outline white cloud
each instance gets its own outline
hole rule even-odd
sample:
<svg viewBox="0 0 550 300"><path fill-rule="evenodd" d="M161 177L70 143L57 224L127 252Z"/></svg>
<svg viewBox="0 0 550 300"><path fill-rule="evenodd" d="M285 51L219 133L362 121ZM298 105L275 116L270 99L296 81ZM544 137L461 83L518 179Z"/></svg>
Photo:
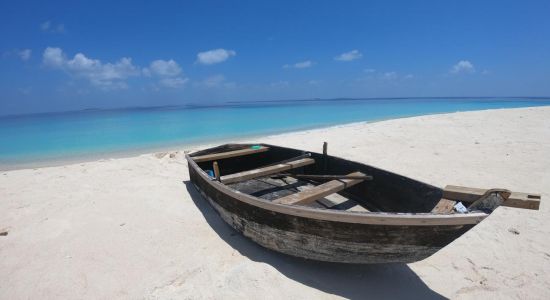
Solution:
<svg viewBox="0 0 550 300"><path fill-rule="evenodd" d="M138 76L140 73L138 68L132 64L132 59L125 57L114 63L103 63L97 59L92 59L87 57L81 53L77 53L72 59L68 59L61 48L57 48L49 47L44 50L43 57L43 64L52 68L63 70L73 76L85 78L93 85L106 89L112 89L127 88L127 84L123 81L132 76Z"/></svg>
<svg viewBox="0 0 550 300"><path fill-rule="evenodd" d="M223 49L219 48L221 49L216 49L198 53L197 56L197 61L202 64L209 65L220 63L226 60L232 56L236 55L236 51Z"/></svg>
<svg viewBox="0 0 550 300"><path fill-rule="evenodd" d="M149 67L141 69L133 64L131 58L124 57L113 63L104 63L97 59L90 58L81 53L77 53L73 58L68 58L61 48L48 47L44 50L42 59L44 65L53 69L57 69L62 70L72 76L86 79L93 85L105 89L120 89L127 88L126 80L131 77L143 75L148 77L155 76L158 80L158 85L171 88L179 88L185 85L189 79L183 76L182 68L173 60L156 60L150 63Z"/></svg>
<svg viewBox="0 0 550 300"><path fill-rule="evenodd" d="M308 68L312 66L313 66L313 62L309 61L303 61L305 62L300 62L295 64L294 67L297 68Z"/></svg>
<svg viewBox="0 0 550 300"><path fill-rule="evenodd" d="M40 29L44 32L55 33L63 33L65 32L65 28L64 24L54 24L50 21L45 21L40 25Z"/></svg>
<svg viewBox="0 0 550 300"><path fill-rule="evenodd" d="M150 72L149 68L143 68L142 70L142 74L146 77L151 77L151 70Z"/></svg>
<svg viewBox="0 0 550 300"><path fill-rule="evenodd" d="M46 65L54 67L62 67L66 59L63 54L62 49L58 48L47 47L44 51L43 56L43 63Z"/></svg>
<svg viewBox="0 0 550 300"><path fill-rule="evenodd" d="M291 65L287 64L284 65L283 68L295 68L300 69L312 67L314 64L314 62L313 62L309 60L306 61L298 62L294 64Z"/></svg>
<svg viewBox="0 0 550 300"><path fill-rule="evenodd" d="M364 69L364 72L367 73L372 73L376 72L376 70L371 68L367 68L369 69Z"/></svg>
<svg viewBox="0 0 550 300"><path fill-rule="evenodd" d="M382 78L386 80L394 80L398 78L398 74L397 73L392 71L393 72L384 72L386 73L382 74Z"/></svg>
<svg viewBox="0 0 550 300"><path fill-rule="evenodd" d="M470 61L466 60L461 60L451 68L450 73L456 74L463 73L473 73L475 72L475 68L473 64Z"/></svg>
<svg viewBox="0 0 550 300"><path fill-rule="evenodd" d="M26 61L27 61L31 58L32 52L32 50L30 49L25 49L17 52L17 53L21 60Z"/></svg>
<svg viewBox="0 0 550 300"><path fill-rule="evenodd" d="M410 79L414 78L414 75L412 74L408 74L403 77L406 79Z"/></svg>
<svg viewBox="0 0 550 300"><path fill-rule="evenodd" d="M362 57L362 52L361 54L357 49L351 51L343 53L335 57L334 59L340 61L351 61L356 60Z"/></svg>
<svg viewBox="0 0 550 300"><path fill-rule="evenodd" d="M168 60L163 60L159 59L152 62L149 67L142 70L142 74L149 77L153 75L161 78L158 80L159 85L170 88L178 88L182 87L187 83L189 79L182 76L182 70L178 63L172 59Z"/></svg>
<svg viewBox="0 0 550 300"><path fill-rule="evenodd" d="M156 60L151 63L149 68L148 71L149 71L155 75L167 77L171 77L179 75L182 71L182 70L179 65L172 59L167 61L163 60Z"/></svg>
<svg viewBox="0 0 550 300"><path fill-rule="evenodd" d="M188 79L189 78L176 77L174 78L164 78L160 80L159 79L159 84L166 87L173 88L179 88L183 86L187 83Z"/></svg>

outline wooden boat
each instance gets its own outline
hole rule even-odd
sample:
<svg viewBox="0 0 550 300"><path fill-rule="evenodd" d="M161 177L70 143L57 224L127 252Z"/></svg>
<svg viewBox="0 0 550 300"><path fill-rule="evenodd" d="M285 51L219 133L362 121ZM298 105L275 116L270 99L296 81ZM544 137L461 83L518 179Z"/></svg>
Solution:
<svg viewBox="0 0 550 300"><path fill-rule="evenodd" d="M427 258L462 235L484 219L499 206L505 206L538 210L541 195L513 192L502 189L482 189L448 186L443 189L371 166L328 155L326 143L322 154L264 144L227 144L186 155L191 181L225 221L235 229L262 246L286 254L314 260L345 263L379 263L398 262L409 263Z"/></svg>

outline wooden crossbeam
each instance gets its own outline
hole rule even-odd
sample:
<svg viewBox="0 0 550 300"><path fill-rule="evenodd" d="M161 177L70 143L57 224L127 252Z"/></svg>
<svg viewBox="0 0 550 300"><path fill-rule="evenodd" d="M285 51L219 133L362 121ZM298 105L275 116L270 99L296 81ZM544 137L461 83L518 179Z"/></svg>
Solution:
<svg viewBox="0 0 550 300"><path fill-rule="evenodd" d="M294 204L303 205L312 202L329 195L337 192L354 185L359 183L363 181L362 179L342 179L340 180L334 180L324 183L313 188L283 197L274 200L273 203L286 204ZM358 171L353 173L349 174L349 176L362 176L366 175Z"/></svg>
<svg viewBox="0 0 550 300"><path fill-rule="evenodd" d="M234 157L247 155L268 151L269 147L260 146L259 148L249 148L218 153L209 154L200 156L196 156L192 157L195 162L200 162L217 160Z"/></svg>
<svg viewBox="0 0 550 300"><path fill-rule="evenodd" d="M220 181L225 184L239 182L251 179L265 176L289 170L308 165L314 164L315 160L311 158L305 158L283 163L260 168L241 172L223 176L221 176Z"/></svg>
<svg viewBox="0 0 550 300"><path fill-rule="evenodd" d="M453 212L454 208L454 205L458 202L456 201L451 200L443 198L442 198L431 211L433 213L440 213L442 214L449 213Z"/></svg>
<svg viewBox="0 0 550 300"><path fill-rule="evenodd" d="M487 189L472 188L466 187L447 185L443 191L443 198L451 200L466 202L473 202L477 200L487 192ZM524 193L518 192L511 192L510 196L500 205L502 206L538 210L540 205L541 197L539 194Z"/></svg>
<svg viewBox="0 0 550 300"><path fill-rule="evenodd" d="M332 175L302 174L281 173L276 175L293 177L299 179L320 180L327 180L348 179L353 179L372 180L373 178L372 176L368 175L355 176L345 175Z"/></svg>

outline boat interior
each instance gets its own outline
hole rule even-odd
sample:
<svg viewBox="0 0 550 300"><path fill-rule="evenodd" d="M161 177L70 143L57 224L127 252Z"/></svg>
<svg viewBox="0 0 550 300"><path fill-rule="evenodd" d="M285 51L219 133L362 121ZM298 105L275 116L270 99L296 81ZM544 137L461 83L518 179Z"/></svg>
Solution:
<svg viewBox="0 0 550 300"><path fill-rule="evenodd" d="M356 212L421 213L450 214L474 211L490 212L510 198L512 193L502 189L494 189L488 190L449 186L443 189L374 167L328 155L328 144L323 143L323 154L263 144L228 144L192 153L189 157L214 180L218 181L230 188L249 195L279 204L305 206L314 208ZM526 203L537 208L540 195L513 193L519 205L515 207L529 208Z"/></svg>

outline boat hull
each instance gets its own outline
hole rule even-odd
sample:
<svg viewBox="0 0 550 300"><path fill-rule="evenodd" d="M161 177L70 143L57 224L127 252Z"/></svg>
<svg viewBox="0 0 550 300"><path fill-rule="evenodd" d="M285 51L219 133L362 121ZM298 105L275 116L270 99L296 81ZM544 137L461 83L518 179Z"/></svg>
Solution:
<svg viewBox="0 0 550 300"><path fill-rule="evenodd" d="M427 258L472 228L475 224L411 225L405 224L368 224L357 222L332 220L287 213L265 208L239 199L242 195L211 179L191 161L189 165L190 179L202 195L212 206L226 223L261 246L281 253L313 260L332 262L365 264L378 263L410 263Z"/></svg>

